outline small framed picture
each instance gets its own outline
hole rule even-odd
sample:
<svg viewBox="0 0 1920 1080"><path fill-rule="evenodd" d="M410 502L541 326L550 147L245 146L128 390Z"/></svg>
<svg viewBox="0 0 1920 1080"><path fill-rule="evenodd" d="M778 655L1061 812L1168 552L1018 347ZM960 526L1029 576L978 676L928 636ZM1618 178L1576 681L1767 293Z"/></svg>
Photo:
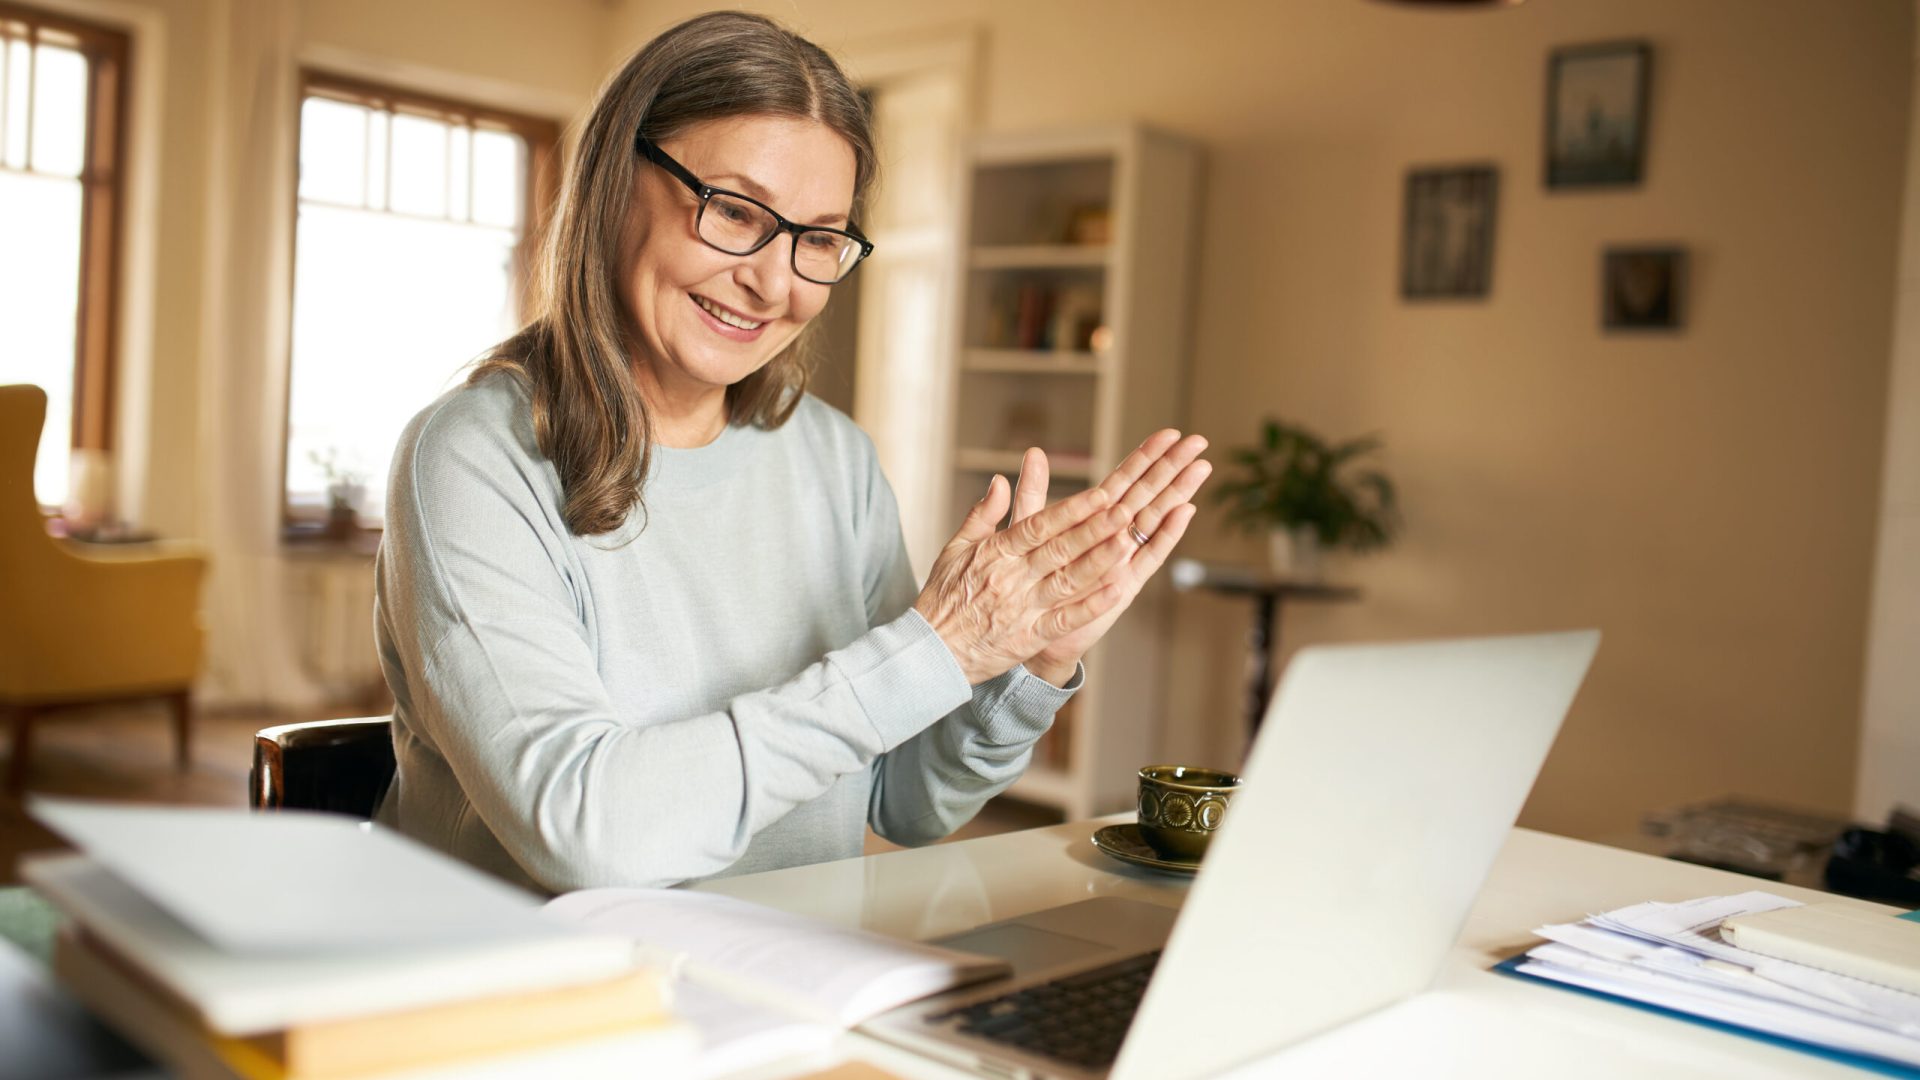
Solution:
<svg viewBox="0 0 1920 1080"><path fill-rule="evenodd" d="M1554 50L1549 60L1545 176L1548 188L1637 185L1644 173L1651 47L1645 42L1633 41L1568 47Z"/></svg>
<svg viewBox="0 0 1920 1080"><path fill-rule="evenodd" d="M1608 330L1679 330L1683 324L1687 257L1684 248L1616 248L1603 252L1602 279L1602 326Z"/></svg>
<svg viewBox="0 0 1920 1080"><path fill-rule="evenodd" d="M1402 276L1402 296L1409 299L1485 298L1490 288L1498 173L1492 165L1416 169L1407 174Z"/></svg>

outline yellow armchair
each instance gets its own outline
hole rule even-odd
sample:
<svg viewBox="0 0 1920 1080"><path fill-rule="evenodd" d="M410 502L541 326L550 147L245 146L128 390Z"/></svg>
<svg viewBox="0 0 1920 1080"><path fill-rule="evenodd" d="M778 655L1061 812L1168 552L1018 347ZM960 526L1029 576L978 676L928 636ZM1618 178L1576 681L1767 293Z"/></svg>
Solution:
<svg viewBox="0 0 1920 1080"><path fill-rule="evenodd" d="M178 546L167 552L117 552L87 556L49 535L32 487L36 449L45 416L47 395L35 385L0 386L0 710L14 733L6 788L17 793L25 786L33 720L54 709L133 698L166 697L172 705L179 765L190 763L191 687L202 662L204 635L199 616L199 595L206 564L200 553Z"/></svg>

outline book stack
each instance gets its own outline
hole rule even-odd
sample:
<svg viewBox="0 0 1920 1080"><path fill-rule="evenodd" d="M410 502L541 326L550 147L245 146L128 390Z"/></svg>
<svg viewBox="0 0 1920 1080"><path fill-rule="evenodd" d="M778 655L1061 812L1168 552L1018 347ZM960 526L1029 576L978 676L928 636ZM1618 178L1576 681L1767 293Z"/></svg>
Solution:
<svg viewBox="0 0 1920 1080"><path fill-rule="evenodd" d="M23 861L24 876L66 917L54 948L54 974L79 1000L128 1039L183 1077L309 1080L452 1077L622 1076L680 1070L695 1057L696 1037L668 1011L661 981L622 935L587 931L543 915L536 898L398 836L336 816L96 805L36 799L33 814L83 851Z"/></svg>

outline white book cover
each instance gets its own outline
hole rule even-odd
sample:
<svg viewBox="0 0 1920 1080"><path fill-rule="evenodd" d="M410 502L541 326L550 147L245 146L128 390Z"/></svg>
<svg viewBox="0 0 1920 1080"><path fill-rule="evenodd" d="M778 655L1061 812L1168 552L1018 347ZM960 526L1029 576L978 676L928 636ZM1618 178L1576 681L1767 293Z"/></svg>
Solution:
<svg viewBox="0 0 1920 1080"><path fill-rule="evenodd" d="M287 951L456 943L556 935L552 925L538 915L542 899L391 830L367 826L343 815L292 811L258 813L238 809L111 804L39 797L28 802L31 815L211 942L234 950Z"/></svg>
<svg viewBox="0 0 1920 1080"><path fill-rule="evenodd" d="M542 914L540 899L395 834L334 816L93 804L36 798L31 811L86 853L23 859L23 874L49 901L195 1010L212 1030L239 1036L297 1025L610 979L634 970L638 962L632 942L620 934L588 931Z"/></svg>

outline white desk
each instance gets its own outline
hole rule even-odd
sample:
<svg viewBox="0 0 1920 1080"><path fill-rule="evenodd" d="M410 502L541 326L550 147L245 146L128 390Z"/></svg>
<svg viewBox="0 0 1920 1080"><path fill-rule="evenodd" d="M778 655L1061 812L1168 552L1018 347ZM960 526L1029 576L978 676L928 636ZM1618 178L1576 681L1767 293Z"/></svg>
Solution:
<svg viewBox="0 0 1920 1080"><path fill-rule="evenodd" d="M1635 1077L1846 1078L1858 1080L1871 1074L1806 1055L1600 1000L1491 973L1488 967L1534 942L1532 927L1647 900L1675 900L1761 888L1804 901L1837 899L1827 894L1516 828L1505 846L1434 989L1279 1053L1236 1075L1332 1077ZM905 938L926 939L1090 897L1120 895L1178 907L1186 895L1186 880L1123 866L1094 850L1089 838L1097 826L1124 816L709 882L703 889ZM931 1076L957 1075L852 1035L842 1051L900 1073ZM1262 979L1284 979L1280 973L1247 975L1246 992L1257 993Z"/></svg>

